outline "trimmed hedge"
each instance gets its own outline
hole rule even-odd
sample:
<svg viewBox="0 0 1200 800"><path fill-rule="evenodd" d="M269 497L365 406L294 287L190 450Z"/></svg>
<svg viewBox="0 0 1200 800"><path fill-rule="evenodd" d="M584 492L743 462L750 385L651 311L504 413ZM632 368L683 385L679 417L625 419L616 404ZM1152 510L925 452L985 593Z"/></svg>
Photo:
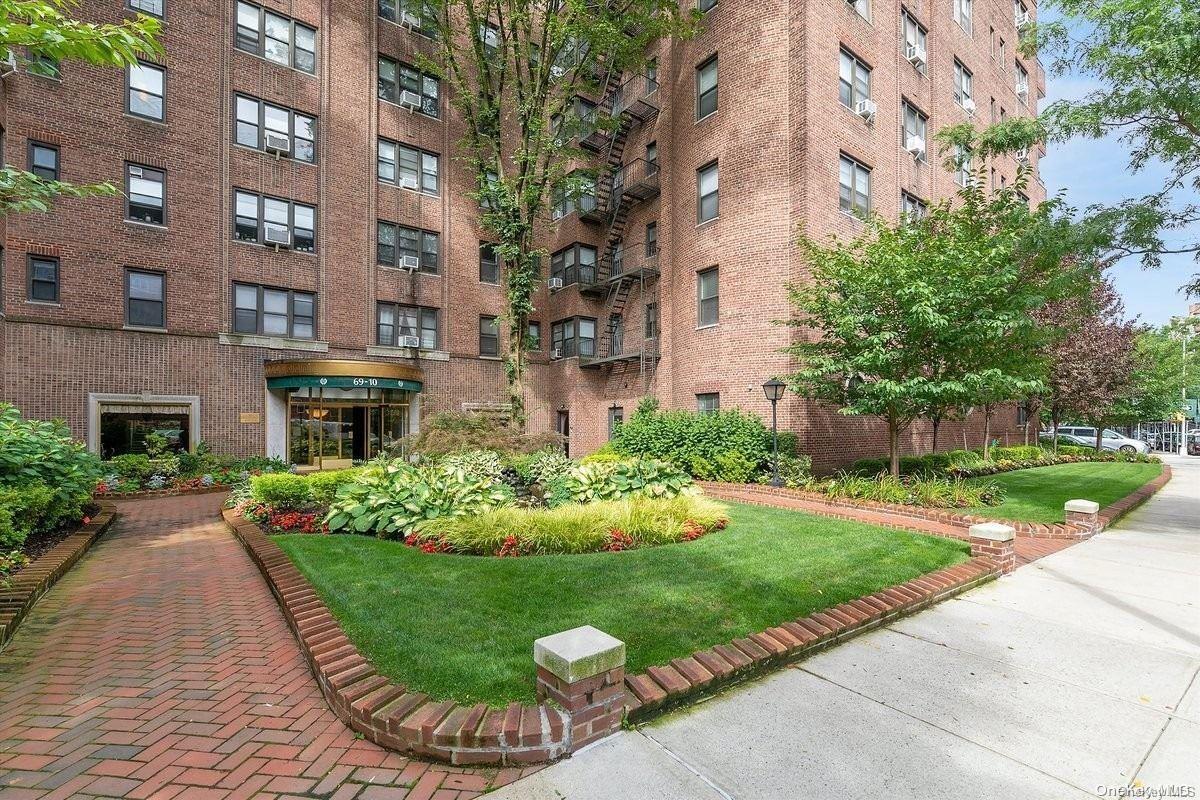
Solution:
<svg viewBox="0 0 1200 800"><path fill-rule="evenodd" d="M611 445L616 452L633 457L654 459L674 464L699 479L746 483L767 461L771 452L771 434L760 418L737 410L721 411L703 414L685 411L661 411L651 408L640 409L616 429ZM786 445L794 450L794 438ZM781 453L785 445L781 440Z"/></svg>

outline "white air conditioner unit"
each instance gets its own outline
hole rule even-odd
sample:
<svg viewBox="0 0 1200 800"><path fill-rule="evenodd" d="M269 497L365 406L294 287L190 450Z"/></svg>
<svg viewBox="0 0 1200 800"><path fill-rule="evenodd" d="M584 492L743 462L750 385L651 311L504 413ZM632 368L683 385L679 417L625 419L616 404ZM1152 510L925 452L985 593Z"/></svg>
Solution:
<svg viewBox="0 0 1200 800"><path fill-rule="evenodd" d="M139 166L130 165L128 169L130 177L136 177L140 178L144 176L143 168Z"/></svg>
<svg viewBox="0 0 1200 800"><path fill-rule="evenodd" d="M266 131L264 137L265 151L286 155L290 152L290 136L272 131Z"/></svg>
<svg viewBox="0 0 1200 800"><path fill-rule="evenodd" d="M918 68L922 68L926 63L927 56L925 47L919 44L908 44L906 50L906 59L911 63Z"/></svg>
<svg viewBox="0 0 1200 800"><path fill-rule="evenodd" d="M961 105L966 113L973 116L976 110L976 105L974 100L969 97L963 97Z"/></svg>
<svg viewBox="0 0 1200 800"><path fill-rule="evenodd" d="M1014 156L1017 161L1024 164L1029 162L1029 153L1028 148L1021 148L1015 151Z"/></svg>
<svg viewBox="0 0 1200 800"><path fill-rule="evenodd" d="M1019 98L1023 101L1027 101L1029 93L1028 85L1018 85L1016 88L1016 92Z"/></svg>
<svg viewBox="0 0 1200 800"><path fill-rule="evenodd" d="M417 256L405 255L400 258L399 268L406 271L413 272L419 269L420 261Z"/></svg>
<svg viewBox="0 0 1200 800"><path fill-rule="evenodd" d="M284 227L277 227L268 225L265 229L265 243L269 245L274 245L278 247L290 247L291 243L291 235L289 230Z"/></svg>
<svg viewBox="0 0 1200 800"><path fill-rule="evenodd" d="M17 63L15 51L10 47L6 57L0 61L0 78L6 77L17 72Z"/></svg>
<svg viewBox="0 0 1200 800"><path fill-rule="evenodd" d="M560 290L564 287L564 282L562 278L550 278L547 283L549 290L553 291Z"/></svg>
<svg viewBox="0 0 1200 800"><path fill-rule="evenodd" d="M421 27L421 18L417 15L409 11L405 11L401 13L401 25L414 29Z"/></svg>
<svg viewBox="0 0 1200 800"><path fill-rule="evenodd" d="M873 100L865 99L857 102L855 106L855 113L868 122L872 120L877 110L876 104Z"/></svg>
<svg viewBox="0 0 1200 800"><path fill-rule="evenodd" d="M421 105L421 98L418 93L410 90L406 90L401 92L399 99L399 105L413 109L419 109Z"/></svg>
<svg viewBox="0 0 1200 800"><path fill-rule="evenodd" d="M403 175L399 177L399 184L401 188L413 190L417 190L419 187L417 178L415 176L407 175Z"/></svg>
<svg viewBox="0 0 1200 800"><path fill-rule="evenodd" d="M919 136L912 136L908 138L906 148L907 152L917 159L923 158L925 154L925 140Z"/></svg>
<svg viewBox="0 0 1200 800"><path fill-rule="evenodd" d="M398 345L399 347L419 349L421 344L421 340L419 336L407 335L400 335Z"/></svg>
<svg viewBox="0 0 1200 800"><path fill-rule="evenodd" d="M1015 24L1018 29L1030 24L1031 18L1028 11L1018 11L1015 15Z"/></svg>
<svg viewBox="0 0 1200 800"><path fill-rule="evenodd" d="M557 360L562 358L563 356L562 348L555 348L550 351L550 358L553 360Z"/></svg>

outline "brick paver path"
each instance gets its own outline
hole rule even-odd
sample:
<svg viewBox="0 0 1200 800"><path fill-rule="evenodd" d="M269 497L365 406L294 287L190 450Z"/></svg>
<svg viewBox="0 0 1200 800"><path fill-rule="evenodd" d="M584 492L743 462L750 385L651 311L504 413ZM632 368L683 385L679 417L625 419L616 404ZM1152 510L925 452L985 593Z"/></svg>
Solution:
<svg viewBox="0 0 1200 800"><path fill-rule="evenodd" d="M218 518L222 494L129 501L118 506L122 516L106 536L38 604L0 656L0 798L120 797L150 798L334 797L340 800L469 800L491 785L503 785L521 776L520 770L465 770L409 759L356 738L329 710L274 599L254 566Z"/></svg>

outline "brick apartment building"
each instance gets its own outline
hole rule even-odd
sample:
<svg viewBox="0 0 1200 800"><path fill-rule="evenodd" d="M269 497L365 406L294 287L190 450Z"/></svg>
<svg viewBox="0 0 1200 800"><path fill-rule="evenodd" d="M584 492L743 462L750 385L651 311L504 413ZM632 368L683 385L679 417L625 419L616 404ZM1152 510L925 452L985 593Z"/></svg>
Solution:
<svg viewBox="0 0 1200 800"><path fill-rule="evenodd" d="M265 453L323 467L370 455L432 410L486 408L503 401L502 267L492 257L456 146L464 130L438 81L410 66L434 48L404 0L86 0L82 17L114 23L135 10L164 16L166 60L122 72L65 63L57 80L19 72L4 77L0 104L5 162L70 181L109 180L126 188L123 198L60 201L52 213L16 216L6 221L0 290L0 396L35 417L62 417L99 452L122 452L156 429L190 446L203 439L219 452ZM598 105L623 119L616 134L581 136L599 164L613 166L591 197L557 203L547 231L547 285L536 296L537 347L530 373L531 428L567 431L573 455L596 448L647 393L669 408L738 408L769 415L760 384L794 368L780 351L798 332L773 323L789 315L784 286L806 274L792 241L800 225L817 234L854 235L867 208L893 219L954 191L957 176L942 170L931 136L944 125L1033 114L1045 87L1041 67L1015 52L1024 0L808 0L804 2L701 0L703 31L691 41L662 43L647 74L612 81ZM779 417L823 467L883 451L883 427L788 394ZM1018 164L1006 158L988 166L992 183L1012 181ZM1016 411L994 420L998 436L1019 436ZM905 446L927 446L928 430L917 426ZM943 443L961 443L961 427L947 423Z"/></svg>

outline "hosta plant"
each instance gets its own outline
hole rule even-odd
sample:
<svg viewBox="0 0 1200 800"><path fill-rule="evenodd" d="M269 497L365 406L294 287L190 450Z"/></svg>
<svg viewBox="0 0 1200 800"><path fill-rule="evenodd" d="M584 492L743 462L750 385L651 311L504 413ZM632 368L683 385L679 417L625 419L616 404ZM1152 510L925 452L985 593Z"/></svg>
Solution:
<svg viewBox="0 0 1200 800"><path fill-rule="evenodd" d="M669 498L684 493L690 493L698 491L687 473L669 463L647 459L615 462L595 462L574 466L564 476L562 490L574 502L585 503L603 500L614 500L630 497L646 497Z"/></svg>

